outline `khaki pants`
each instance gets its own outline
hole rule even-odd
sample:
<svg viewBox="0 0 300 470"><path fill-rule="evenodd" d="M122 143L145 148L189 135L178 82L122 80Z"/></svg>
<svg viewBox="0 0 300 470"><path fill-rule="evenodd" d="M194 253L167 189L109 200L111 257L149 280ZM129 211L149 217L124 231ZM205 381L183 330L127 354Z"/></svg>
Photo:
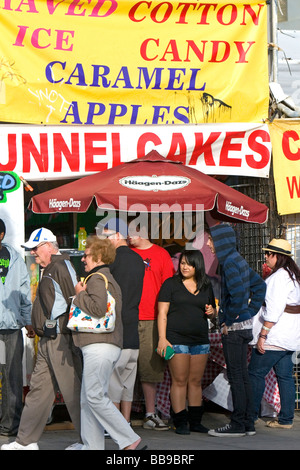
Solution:
<svg viewBox="0 0 300 470"><path fill-rule="evenodd" d="M104 429L108 432L112 439L118 446L120 450L136 442L140 438L133 430L133 429L108 396L108 391L109 383L113 368L119 357L121 352L120 348L114 345L105 343L94 343L82 347L83 359L84 364L83 375L81 401L82 417L82 440L84 445L82 450L104 450L105 446Z"/></svg>
<svg viewBox="0 0 300 470"><path fill-rule="evenodd" d="M26 397L16 441L21 445L25 445L38 442L43 432L58 390L62 394L73 424L80 436L80 397L81 381L75 368L76 359L72 350L72 339L70 335L58 334L56 339L41 338L38 344L38 350L36 364L32 376L30 384L30 390Z"/></svg>
<svg viewBox="0 0 300 470"><path fill-rule="evenodd" d="M123 349L119 358L117 362L114 367L110 380L109 392L109 396L114 403L121 403L122 401L133 402L135 380L136 382L137 368L137 363L138 359L139 351L138 349Z"/></svg>
<svg viewBox="0 0 300 470"><path fill-rule="evenodd" d="M139 349L138 367L139 377L141 382L156 383L162 382L164 378L164 372L166 365L166 361L159 356L155 351L158 344L158 337L157 320L140 320L138 328L139 333L140 351Z"/></svg>

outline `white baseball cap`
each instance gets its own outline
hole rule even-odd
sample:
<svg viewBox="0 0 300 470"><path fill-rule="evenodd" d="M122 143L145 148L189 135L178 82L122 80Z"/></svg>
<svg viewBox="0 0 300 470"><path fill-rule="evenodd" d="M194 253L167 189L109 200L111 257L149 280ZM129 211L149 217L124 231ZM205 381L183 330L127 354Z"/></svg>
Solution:
<svg viewBox="0 0 300 470"><path fill-rule="evenodd" d="M21 245L23 247L28 249L32 249L44 242L56 242L57 240L55 235L48 229L42 227L42 228L37 229L30 234L29 240L25 243Z"/></svg>

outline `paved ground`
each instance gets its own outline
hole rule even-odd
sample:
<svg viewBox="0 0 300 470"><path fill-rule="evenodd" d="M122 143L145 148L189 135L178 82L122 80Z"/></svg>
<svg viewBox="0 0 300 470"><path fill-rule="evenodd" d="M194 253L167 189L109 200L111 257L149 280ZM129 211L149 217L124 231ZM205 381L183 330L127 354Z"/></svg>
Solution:
<svg viewBox="0 0 300 470"><path fill-rule="evenodd" d="M173 430L165 431L154 431L144 430L141 425L141 421L137 420L133 422L135 431L142 437L143 444L148 446L147 451L150 451L153 455L169 451L177 452L182 451L189 451L188 454L197 455L200 451L241 450L300 450L300 412L296 411L294 425L291 430L282 430L267 428L264 421L260 420L256 427L257 434L254 436L235 438L219 438L196 433L192 433L187 436L182 436L175 434ZM76 440L76 435L69 423L55 423L47 427L43 435L39 444L41 450L63 450ZM228 419L225 413L219 412L206 412L203 419L203 424L210 428L214 428L227 423ZM106 438L106 450L111 451L116 451L117 447L111 438ZM0 437L0 445L14 439L10 438ZM113 456L119 453L111 452Z"/></svg>

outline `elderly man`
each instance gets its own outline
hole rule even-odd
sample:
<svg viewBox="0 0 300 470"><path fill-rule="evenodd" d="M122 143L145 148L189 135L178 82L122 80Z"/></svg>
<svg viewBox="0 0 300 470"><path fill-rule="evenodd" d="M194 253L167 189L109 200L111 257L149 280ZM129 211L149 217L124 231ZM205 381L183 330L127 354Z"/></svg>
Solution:
<svg viewBox="0 0 300 470"><path fill-rule="evenodd" d="M0 424L0 435L5 436L16 435L18 428L23 406L23 377L22 364L23 350L24 346L23 342L22 327L27 328L27 337L34 337L35 334L31 325L31 304L30 281L26 266L20 254L11 246L3 242L6 232L6 227L4 221L0 218L0 343L3 348L0 348L0 365L2 376L2 404L1 402L2 414Z"/></svg>
<svg viewBox="0 0 300 470"><path fill-rule="evenodd" d="M66 327L68 316L68 306L71 296L75 295L76 274L68 255L60 254L55 236L49 229L41 228L34 231L27 242L23 245L26 249L30 249L33 256L42 269L42 273L32 311L32 325L37 335L41 337L39 342L35 368L32 375L29 392L26 397L16 441L2 445L1 450L39 450L38 442L42 434L58 390L62 393L66 405L75 428L80 435L80 394L81 382L76 364L79 359L74 352L71 333Z"/></svg>
<svg viewBox="0 0 300 470"><path fill-rule="evenodd" d="M127 242L128 228L126 223L120 218L112 218L102 226L100 222L96 228L97 235L101 238L108 238L112 244L116 249L116 256L115 260L109 267L113 276L121 288L122 296L123 345L121 355L116 364L113 371L110 383L109 396L128 422L130 421L131 412L135 381L137 372L137 364L139 352L139 336L138 332L139 312L139 305L142 293L145 268L141 257L128 247Z"/></svg>

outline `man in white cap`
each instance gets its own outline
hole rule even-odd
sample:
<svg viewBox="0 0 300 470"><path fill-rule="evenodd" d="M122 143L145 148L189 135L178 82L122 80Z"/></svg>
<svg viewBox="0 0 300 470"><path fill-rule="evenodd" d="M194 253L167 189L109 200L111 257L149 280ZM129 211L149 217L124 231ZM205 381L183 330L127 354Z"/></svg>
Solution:
<svg viewBox="0 0 300 470"><path fill-rule="evenodd" d="M2 390L0 432L1 436L7 436L16 435L18 428L23 406L23 380L22 361L24 345L23 340L22 327L27 328L27 337L34 337L35 334L31 325L31 303L30 280L26 265L21 255L11 246L3 242L6 232L6 227L4 221L0 218L0 338L0 365L2 377L1 378Z"/></svg>
<svg viewBox="0 0 300 470"><path fill-rule="evenodd" d="M68 255L60 253L55 235L49 230L45 228L39 228L32 233L28 241L21 246L30 250L36 261L42 269L42 275L33 305L32 314L32 325L37 335L41 337L39 342L35 368L32 375L29 392L26 397L16 441L2 445L1 450L39 450L38 442L42 434L58 390L62 393L67 408L76 430L80 435L80 390L81 386L80 373L80 361L74 350L71 333L66 327L68 319L68 308L71 296L75 295L76 273Z"/></svg>

